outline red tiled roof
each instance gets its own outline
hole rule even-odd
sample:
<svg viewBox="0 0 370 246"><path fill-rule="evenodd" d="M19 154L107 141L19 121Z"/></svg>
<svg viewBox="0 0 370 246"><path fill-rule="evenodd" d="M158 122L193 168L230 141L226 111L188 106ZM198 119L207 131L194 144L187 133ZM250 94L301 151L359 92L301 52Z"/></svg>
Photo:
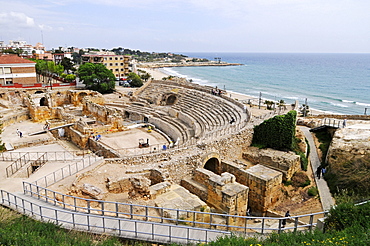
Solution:
<svg viewBox="0 0 370 246"><path fill-rule="evenodd" d="M27 59L24 59L16 55L0 55L0 64L8 64L25 63L36 63Z"/></svg>

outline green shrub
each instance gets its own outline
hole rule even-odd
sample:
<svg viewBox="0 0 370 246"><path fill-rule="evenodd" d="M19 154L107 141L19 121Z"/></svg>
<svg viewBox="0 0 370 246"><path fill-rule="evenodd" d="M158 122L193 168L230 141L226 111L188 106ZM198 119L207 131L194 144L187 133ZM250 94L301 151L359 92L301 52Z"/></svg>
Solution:
<svg viewBox="0 0 370 246"><path fill-rule="evenodd" d="M295 137L296 119L297 111L291 111L284 115L279 115L265 121L259 125L254 127L254 131L252 143L265 146L268 148L272 148L280 150L292 150L294 146Z"/></svg>
<svg viewBox="0 0 370 246"><path fill-rule="evenodd" d="M339 231L353 226L357 226L366 230L370 229L370 202L362 205L357 205L357 206L352 203L344 203L338 205L330 210L330 214L325 220L325 229L328 231Z"/></svg>
<svg viewBox="0 0 370 246"><path fill-rule="evenodd" d="M307 171L308 163L308 159L304 153L300 152L299 155L300 155L301 169L305 171Z"/></svg>
<svg viewBox="0 0 370 246"><path fill-rule="evenodd" d="M315 135L320 143L319 148L322 152L322 160L326 160L326 156L331 142L332 138L328 131L324 130L320 130L322 131L315 132Z"/></svg>
<svg viewBox="0 0 370 246"><path fill-rule="evenodd" d="M317 196L318 195L318 191L317 187L313 187L309 188L307 192L309 196Z"/></svg>

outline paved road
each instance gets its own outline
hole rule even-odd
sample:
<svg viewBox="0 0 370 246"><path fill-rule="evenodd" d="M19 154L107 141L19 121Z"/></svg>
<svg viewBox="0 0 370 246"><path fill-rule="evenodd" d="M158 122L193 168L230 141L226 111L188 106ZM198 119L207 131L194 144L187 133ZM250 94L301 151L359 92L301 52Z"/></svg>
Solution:
<svg viewBox="0 0 370 246"><path fill-rule="evenodd" d="M318 179L316 175L314 175L317 186L319 193L322 205L324 211L328 211L334 204L335 206L335 202L329 190L328 186L326 182L323 178L319 179ZM300 126L300 128L304 134L309 143L310 147L310 152L309 157L313 172L315 174L317 167L321 165L321 163L318 157L317 151L315 145L312 135L312 134L309 130L310 128Z"/></svg>

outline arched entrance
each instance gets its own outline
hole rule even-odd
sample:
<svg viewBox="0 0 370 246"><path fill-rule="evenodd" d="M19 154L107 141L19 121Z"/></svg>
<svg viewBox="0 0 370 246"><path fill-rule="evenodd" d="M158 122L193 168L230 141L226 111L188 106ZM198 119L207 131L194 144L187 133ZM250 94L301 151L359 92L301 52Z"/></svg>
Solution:
<svg viewBox="0 0 370 246"><path fill-rule="evenodd" d="M214 157L212 158L211 158L205 163L204 168L217 174L219 174L217 170L219 166L219 164L220 164L218 159Z"/></svg>
<svg viewBox="0 0 370 246"><path fill-rule="evenodd" d="M83 92L82 91L79 95L78 93L78 102L81 103L83 99L83 98L87 96L87 93Z"/></svg>
<svg viewBox="0 0 370 246"><path fill-rule="evenodd" d="M43 96L40 100L40 106L48 106L48 102L46 98L44 97Z"/></svg>
<svg viewBox="0 0 370 246"><path fill-rule="evenodd" d="M175 95L171 95L167 97L166 101L166 105L174 105L177 100L177 97Z"/></svg>

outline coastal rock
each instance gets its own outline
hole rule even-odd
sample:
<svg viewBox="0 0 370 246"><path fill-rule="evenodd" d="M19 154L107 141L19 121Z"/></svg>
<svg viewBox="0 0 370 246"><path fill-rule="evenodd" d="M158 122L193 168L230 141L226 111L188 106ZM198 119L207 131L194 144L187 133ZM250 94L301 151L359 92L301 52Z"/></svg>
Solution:
<svg viewBox="0 0 370 246"><path fill-rule="evenodd" d="M327 158L327 162L331 165L335 165L347 162L356 159L361 158L365 155L370 154L370 129L356 128L339 128L335 133L328 151Z"/></svg>

